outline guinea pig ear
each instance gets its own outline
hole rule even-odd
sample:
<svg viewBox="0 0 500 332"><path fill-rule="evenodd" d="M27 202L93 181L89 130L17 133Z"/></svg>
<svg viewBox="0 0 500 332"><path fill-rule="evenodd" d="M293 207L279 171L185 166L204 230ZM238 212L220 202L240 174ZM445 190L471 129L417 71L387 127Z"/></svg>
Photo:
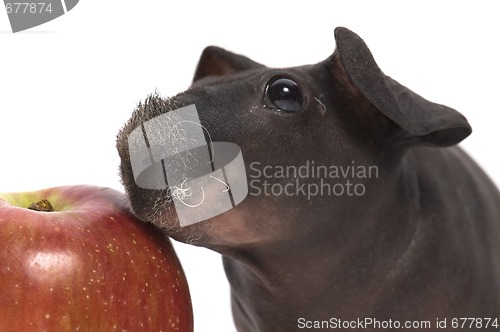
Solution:
<svg viewBox="0 0 500 332"><path fill-rule="evenodd" d="M450 146L458 143L470 135L472 130L465 117L453 109L442 105L430 102L384 74L378 66L364 41L356 34L345 28L339 27L335 29L335 36L340 62L352 83L360 92L366 98L380 111L399 126L408 134L422 143L437 146Z"/></svg>
<svg viewBox="0 0 500 332"><path fill-rule="evenodd" d="M200 58L194 77L193 82L208 76L224 76L246 70L264 67L264 66L246 57L225 50L215 46L210 46L205 48Z"/></svg>

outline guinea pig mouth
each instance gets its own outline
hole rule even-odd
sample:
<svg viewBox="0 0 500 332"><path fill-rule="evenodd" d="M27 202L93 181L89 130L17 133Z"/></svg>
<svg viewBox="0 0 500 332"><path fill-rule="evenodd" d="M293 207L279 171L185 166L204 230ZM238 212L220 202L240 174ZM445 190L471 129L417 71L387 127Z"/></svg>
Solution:
<svg viewBox="0 0 500 332"><path fill-rule="evenodd" d="M167 112L141 123L131 131L127 138L128 142L128 153L133 179L139 188L155 191L161 190L169 193L169 201L173 201L179 220L180 226L186 226L209 219L232 208L241 202L248 195L248 188L244 162L239 146L233 143L225 142L213 142L209 133L201 124L195 105L193 104Z"/></svg>

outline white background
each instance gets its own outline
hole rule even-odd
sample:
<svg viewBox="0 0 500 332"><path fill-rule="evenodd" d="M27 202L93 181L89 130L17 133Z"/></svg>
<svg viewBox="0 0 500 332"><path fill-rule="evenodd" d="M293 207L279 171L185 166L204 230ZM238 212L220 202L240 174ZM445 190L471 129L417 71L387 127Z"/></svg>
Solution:
<svg viewBox="0 0 500 332"><path fill-rule="evenodd" d="M186 89L189 85L200 53L209 44L219 45L270 66L291 66L318 62L329 56L334 49L333 29L337 26L346 26L360 35L367 43L383 71L428 99L454 107L468 117L474 133L461 145L500 183L500 161L498 157L499 121L500 33L499 11L495 1L460 2L456 1L340 1L273 2L269 1L160 1L81 0L67 15L23 33L12 34L5 11L0 11L0 191L22 191L69 184L93 184L121 189L118 173L119 158L115 150L115 136L138 102L156 89L162 96L169 96ZM208 250L175 243L190 284L194 308L196 331L234 331L230 310L229 291L219 255Z"/></svg>

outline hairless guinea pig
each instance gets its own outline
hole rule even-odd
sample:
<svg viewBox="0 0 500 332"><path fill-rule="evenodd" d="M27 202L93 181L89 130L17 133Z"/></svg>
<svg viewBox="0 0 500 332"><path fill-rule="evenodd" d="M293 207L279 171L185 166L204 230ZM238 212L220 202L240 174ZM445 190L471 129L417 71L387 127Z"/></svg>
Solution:
<svg viewBox="0 0 500 332"><path fill-rule="evenodd" d="M336 50L328 59L317 64L283 69L268 68L247 58L216 47L208 47L202 54L190 89L167 100L153 94L139 105L118 135L117 146L121 159L121 176L134 213L143 220L155 224L176 240L212 249L222 254L225 271L231 287L233 317L238 331L284 331L324 329L347 326L367 329L418 321L422 327L450 329L462 318L476 318L469 330L489 330L500 323L500 193L482 170L456 145L472 132L467 120L455 110L426 100L380 71L363 39L347 29L338 27L335 31Z"/></svg>

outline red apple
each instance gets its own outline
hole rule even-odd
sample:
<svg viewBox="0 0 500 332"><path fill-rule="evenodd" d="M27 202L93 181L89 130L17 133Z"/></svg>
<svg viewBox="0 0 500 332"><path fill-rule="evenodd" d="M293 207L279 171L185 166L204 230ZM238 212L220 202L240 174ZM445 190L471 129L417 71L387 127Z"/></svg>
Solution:
<svg viewBox="0 0 500 332"><path fill-rule="evenodd" d="M169 240L163 237L157 229L136 219L129 213L127 201L123 194L111 189L89 186L65 186L27 193L0 194L0 331L46 331L50 332L75 331L107 332L112 331L193 331L193 322L191 302L187 282L179 261Z"/></svg>

